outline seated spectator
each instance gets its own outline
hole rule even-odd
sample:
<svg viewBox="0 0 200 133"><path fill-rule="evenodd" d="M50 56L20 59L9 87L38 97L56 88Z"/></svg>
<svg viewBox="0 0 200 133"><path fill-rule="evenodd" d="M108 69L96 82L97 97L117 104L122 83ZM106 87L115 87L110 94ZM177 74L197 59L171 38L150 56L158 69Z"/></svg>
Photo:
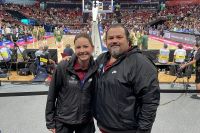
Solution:
<svg viewBox="0 0 200 133"><path fill-rule="evenodd" d="M4 43L2 48L0 50L0 61L4 61L7 62L11 60L12 51L10 50L9 46Z"/></svg>
<svg viewBox="0 0 200 133"><path fill-rule="evenodd" d="M52 73L56 66L56 64L54 60L50 58L52 57L51 56L48 50L48 47L49 46L45 45L43 51L43 52L40 56L39 58L40 66L45 68L47 71L48 72Z"/></svg>
<svg viewBox="0 0 200 133"><path fill-rule="evenodd" d="M43 50L43 54L41 55L43 55L49 59L49 63L51 64L55 64L55 61L51 59L51 56L49 52L49 47L46 45L45 45Z"/></svg>
<svg viewBox="0 0 200 133"><path fill-rule="evenodd" d="M174 62L180 64L184 63L186 55L186 51L187 50L183 49L183 45L181 44L179 44L178 47L179 48L175 50L174 55Z"/></svg>
<svg viewBox="0 0 200 133"><path fill-rule="evenodd" d="M39 46L39 48L35 53L35 57L38 57L43 54L43 47L41 46Z"/></svg>
<svg viewBox="0 0 200 133"><path fill-rule="evenodd" d="M66 44L65 48L63 52L66 56L73 56L71 55L75 53L74 52L73 49L72 49L70 44Z"/></svg>
<svg viewBox="0 0 200 133"><path fill-rule="evenodd" d="M17 62L22 62L26 61L31 57L28 57L27 52L27 45L23 45L25 46L19 46L21 47L17 46Z"/></svg>
<svg viewBox="0 0 200 133"><path fill-rule="evenodd" d="M170 51L169 52L168 45L166 44L164 44L163 48L160 49L159 53L158 62L163 64L167 64L169 59L169 55Z"/></svg>

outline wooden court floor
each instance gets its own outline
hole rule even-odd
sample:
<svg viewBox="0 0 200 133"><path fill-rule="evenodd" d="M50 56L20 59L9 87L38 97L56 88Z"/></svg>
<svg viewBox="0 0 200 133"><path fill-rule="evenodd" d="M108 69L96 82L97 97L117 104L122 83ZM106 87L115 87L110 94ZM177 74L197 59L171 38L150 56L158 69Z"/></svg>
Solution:
<svg viewBox="0 0 200 133"><path fill-rule="evenodd" d="M60 61L62 60L61 53L62 53L65 46L65 44L71 44L71 45L74 50L74 45L73 41L75 36L73 35L65 35L62 40L62 43L59 45L55 45L55 41L54 37L49 38L45 41L43 41L35 42L33 46L33 44L29 44L28 47L28 49L38 49L38 46L41 45L48 45L50 49L57 49L58 57L58 61ZM30 81L34 78L33 75L27 76L20 76L14 71L12 71L9 77L9 80L6 78L0 78L0 80L4 81ZM159 72L159 82L162 83L169 83L173 82L173 80L177 77L169 75L168 75L162 72ZM148 45L148 49L159 49L163 47L163 43L155 40L149 39ZM194 83L196 77L192 76L189 81L190 83ZM176 47L174 46L169 46L169 49L176 49ZM183 79L179 78L181 79L177 79L177 82L183 82ZM185 81L187 80L185 79L184 79Z"/></svg>

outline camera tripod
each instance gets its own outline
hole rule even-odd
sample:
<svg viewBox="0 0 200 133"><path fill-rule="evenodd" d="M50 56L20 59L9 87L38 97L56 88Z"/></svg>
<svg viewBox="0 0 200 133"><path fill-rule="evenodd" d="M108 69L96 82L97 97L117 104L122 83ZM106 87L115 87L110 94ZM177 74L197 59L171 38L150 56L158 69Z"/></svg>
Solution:
<svg viewBox="0 0 200 133"><path fill-rule="evenodd" d="M191 78L192 70L192 66L190 66L186 67L183 71L183 69L178 69L175 75L176 75L176 77L171 84L171 88L175 88L174 87L176 83L177 79L182 78L183 79L182 83L185 90L186 90L190 89L188 88L191 87L189 83L189 79ZM185 79L183 78L187 78L186 81L185 83Z"/></svg>

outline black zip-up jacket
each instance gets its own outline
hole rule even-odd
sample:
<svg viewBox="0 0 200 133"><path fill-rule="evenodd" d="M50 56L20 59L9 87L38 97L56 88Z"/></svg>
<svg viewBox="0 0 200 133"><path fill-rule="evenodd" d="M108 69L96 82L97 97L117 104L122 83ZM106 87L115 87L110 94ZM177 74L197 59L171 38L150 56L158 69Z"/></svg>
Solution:
<svg viewBox="0 0 200 133"><path fill-rule="evenodd" d="M157 107L158 107L160 98L160 90L158 80L158 74L156 68L151 61L147 58L136 48L133 48L127 52L119 57L119 58L109 69L105 71L104 68L107 62L110 58L109 52L103 54L98 57L97 60L98 65L96 85L95 90L94 111L94 115L97 120L99 127L108 132L114 131L115 133L119 132L132 131L145 131L150 132L153 123L155 119Z"/></svg>
<svg viewBox="0 0 200 133"><path fill-rule="evenodd" d="M81 81L75 71L73 67L76 60L76 56L72 56L72 59L69 61L63 61L60 63L58 65L53 76L52 80L50 84L47 101L46 108L46 125L48 129L56 128L55 127L55 120L68 124L80 124L92 121L91 104L91 99L94 83L92 82L94 74L96 70L94 65L94 61L92 58L90 61L90 66L87 73L85 78L84 81Z"/></svg>

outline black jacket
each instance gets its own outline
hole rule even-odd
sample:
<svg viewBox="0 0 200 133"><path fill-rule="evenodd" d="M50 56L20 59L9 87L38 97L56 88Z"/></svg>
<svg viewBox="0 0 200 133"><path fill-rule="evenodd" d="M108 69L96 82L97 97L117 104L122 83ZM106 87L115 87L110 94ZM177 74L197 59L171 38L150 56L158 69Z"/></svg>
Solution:
<svg viewBox="0 0 200 133"><path fill-rule="evenodd" d="M68 124L80 124L85 123L92 120L91 105L91 95L94 88L94 85L92 81L93 80L92 78L96 70L95 68L93 59L91 59L90 64L90 66L85 78L84 82L81 82L73 67L76 57L72 55L72 59L68 62L66 61L62 61L57 67L50 84L47 101L46 108L46 125L48 129L56 128L55 127L55 120Z"/></svg>
<svg viewBox="0 0 200 133"><path fill-rule="evenodd" d="M132 48L131 50L124 54L120 56L118 60L106 71L104 71L104 67L106 63L110 58L109 52L103 54L98 57L97 60L98 65L96 85L95 89L94 112L95 117L97 120L99 127L107 131L122 131L139 130L150 131L156 115L156 111L159 104L160 96L160 90L158 81L157 76L157 72L156 68L150 60L143 55L141 53L137 48Z"/></svg>

